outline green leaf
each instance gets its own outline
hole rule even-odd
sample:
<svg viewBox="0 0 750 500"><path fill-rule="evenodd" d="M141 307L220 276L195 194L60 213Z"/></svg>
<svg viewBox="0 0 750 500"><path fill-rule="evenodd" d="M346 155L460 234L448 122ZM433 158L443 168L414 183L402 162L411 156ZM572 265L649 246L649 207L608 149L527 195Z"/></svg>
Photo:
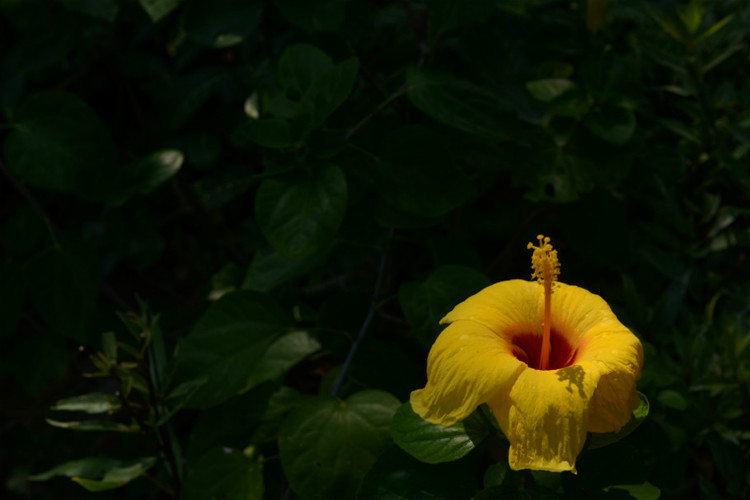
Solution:
<svg viewBox="0 0 750 500"><path fill-rule="evenodd" d="M706 40L712 36L720 30L734 18L734 14L731 14L718 21L710 27L695 39L696 44Z"/></svg>
<svg viewBox="0 0 750 500"><path fill-rule="evenodd" d="M656 500L660 498L662 490L647 482L640 484L617 485L605 487L604 491L608 493L610 492L615 493L618 491L623 491L631 498L638 500Z"/></svg>
<svg viewBox="0 0 750 500"><path fill-rule="evenodd" d="M401 127L392 132L386 139L381 151L381 158L377 165L378 188L383 199L400 210L426 217L441 216L462 205L470 195L472 186L465 174L453 161L453 152L442 136L425 127L413 125Z"/></svg>
<svg viewBox="0 0 750 500"><path fill-rule="evenodd" d="M263 357L256 365L248 377L243 392L261 383L281 376L298 363L321 348L321 343L308 331L295 331L283 335L279 338L268 348Z"/></svg>
<svg viewBox="0 0 750 500"><path fill-rule="evenodd" d="M347 203L347 187L346 180L339 167L330 164L320 169L310 172L300 172L287 175L283 177L267 179L260 186L256 195L255 206L258 225L273 247L283 256L290 259L302 259L312 255L329 246L343 220Z"/></svg>
<svg viewBox="0 0 750 500"><path fill-rule="evenodd" d="M605 105L598 108L596 108L586 115L585 122L586 127L594 134L604 140L617 145L624 145L630 140L636 129L636 118L632 111L626 107L621 105Z"/></svg>
<svg viewBox="0 0 750 500"><path fill-rule="evenodd" d="M338 64L314 80L305 98L311 105L311 123L308 129L310 131L322 125L331 113L337 109L348 97L353 87L358 72L359 64L357 58L350 58Z"/></svg>
<svg viewBox="0 0 750 500"><path fill-rule="evenodd" d="M84 344L89 343L90 329L97 306L98 288L98 278L94 260L89 249L82 245L69 245L64 247L55 247L39 254L30 261L27 270L28 289L34 306L50 329L59 334L71 337Z"/></svg>
<svg viewBox="0 0 750 500"><path fill-rule="evenodd" d="M157 459L153 457L146 457L128 461L124 461L102 457L95 458L91 457L62 464L44 473L28 476L31 481L44 481L57 476L69 477L89 491L96 492L119 488L142 475L156 463Z"/></svg>
<svg viewBox="0 0 750 500"><path fill-rule="evenodd" d="M253 460L241 451L226 447L214 447L194 462L189 462L181 496L185 500L202 500L212 498L222 498L226 500L262 500L264 489L262 466L257 460Z"/></svg>
<svg viewBox="0 0 750 500"><path fill-rule="evenodd" d="M480 23L487 20L496 7L496 2L492 0L475 0L471 2L466 2L462 0L430 0L428 3L428 16L433 25L440 31L447 31Z"/></svg>
<svg viewBox="0 0 750 500"><path fill-rule="evenodd" d="M277 79L280 86L285 92L293 92L301 96L310 89L314 81L333 68L334 64L331 58L324 52L311 44L295 44L286 48L279 59L277 74Z"/></svg>
<svg viewBox="0 0 750 500"><path fill-rule="evenodd" d="M55 427L79 431L93 431L110 432L137 433L141 432L140 427L134 422L130 425L126 425L118 422L99 420L71 421L64 422L51 419L46 419L47 423Z"/></svg>
<svg viewBox="0 0 750 500"><path fill-rule="evenodd" d="M380 456L364 478L357 494L357 500L469 500L476 491L476 472L479 466L475 461L463 460L456 462L435 465L419 462L396 446L392 446Z"/></svg>
<svg viewBox="0 0 750 500"><path fill-rule="evenodd" d="M550 78L546 79L543 79L526 82L526 88L532 95L536 99L543 102L549 102L554 100L570 90L575 88L576 84L570 80L562 78Z"/></svg>
<svg viewBox="0 0 750 500"><path fill-rule="evenodd" d="M391 424L391 435L395 443L405 451L422 462L433 464L452 461L462 458L477 446L486 436L488 431L479 416L471 416L463 421L449 426L444 426L427 422L414 412L410 402L406 402L396 411Z"/></svg>
<svg viewBox="0 0 750 500"><path fill-rule="evenodd" d="M661 406L681 411L687 410L690 406L684 396L677 391L671 389L667 389L660 392L657 397L657 400Z"/></svg>
<svg viewBox="0 0 750 500"><path fill-rule="evenodd" d="M250 264L242 286L243 289L256 290L262 292L268 292L285 282L291 279L306 273L317 263L317 259L299 260L291 260L281 255L273 249L269 247L257 251L254 256Z"/></svg>
<svg viewBox="0 0 750 500"><path fill-rule="evenodd" d="M297 132L287 120L276 118L264 118L260 119L246 118L235 130L232 134L231 140L234 145L239 148L245 148L255 144L266 147L273 148L287 148L297 145L301 140L301 134Z"/></svg>
<svg viewBox="0 0 750 500"><path fill-rule="evenodd" d="M107 413L111 413L117 410L121 407L121 403L120 399L110 394L98 393L92 393L58 400L56 404L50 408L53 410L62 411L82 411L90 414Z"/></svg>
<svg viewBox="0 0 750 500"><path fill-rule="evenodd" d="M83 13L92 17L104 20L109 22L113 22L118 12L119 8L117 0L57 0L69 9Z"/></svg>
<svg viewBox="0 0 750 500"><path fill-rule="evenodd" d="M468 81L445 74L430 72L420 69L413 68L407 71L408 96L413 105L423 112L442 123L481 137L492 142L507 140L517 135L518 122L511 107L495 94Z"/></svg>
<svg viewBox="0 0 750 500"><path fill-rule="evenodd" d="M622 439L634 431L647 417L649 413L649 401L643 393L639 392L640 404L634 411L630 421L617 432L605 433L589 433L585 447L585 449L594 449L609 445Z"/></svg>
<svg viewBox="0 0 750 500"><path fill-rule="evenodd" d="M157 459L153 457L148 457L129 462L124 463L107 471L100 479L92 479L76 476L71 479L82 486L87 490L93 492L105 491L121 487L140 476L147 470L155 464Z"/></svg>
<svg viewBox="0 0 750 500"><path fill-rule="evenodd" d="M214 0L210 2L189 2L185 10L184 28L188 37L200 44L218 48L228 47L240 43L257 29L262 15L263 7L261 1L235 0Z"/></svg>
<svg viewBox="0 0 750 500"><path fill-rule="evenodd" d="M9 168L22 180L36 187L53 190L76 193L85 197L97 197L102 195L102 191L108 191L107 178L118 166L118 157L115 145L99 118L90 106L73 94L59 91L49 91L33 95L21 104L13 118L12 129L3 146L5 157ZM101 190L103 176L105 189ZM99 183L98 192L93 185Z"/></svg>
<svg viewBox="0 0 750 500"><path fill-rule="evenodd" d="M279 437L279 449L282 466L292 488L301 498L309 499L353 498L360 483L366 472L390 442L389 429L390 421L400 402L388 393L370 390L356 393L344 401L334 397L318 397L300 405L283 422Z"/></svg>
<svg viewBox="0 0 750 500"><path fill-rule="evenodd" d="M331 31L336 30L342 23L345 16L346 0L317 0L313 2L306 0L274 0L274 4L285 19L290 23L306 31L313 33Z"/></svg>
<svg viewBox="0 0 750 500"><path fill-rule="evenodd" d="M57 466L45 472L29 476L29 479L33 481L46 481L54 477L60 476L67 477L86 477L91 478L102 477L110 470L122 464L121 460L103 457L91 457L78 460L70 461Z"/></svg>
<svg viewBox="0 0 750 500"><path fill-rule="evenodd" d="M128 196L135 193L150 194L178 172L185 160L182 151L171 149L164 150L156 151L141 159L124 167L121 171L118 183Z"/></svg>
<svg viewBox="0 0 750 500"><path fill-rule="evenodd" d="M287 318L277 303L269 297L253 291L241 291L224 295L211 306L179 346L177 361L177 380L187 381L205 378L205 382L186 405L192 408L204 408L218 404L238 393L245 385L266 351L286 328Z"/></svg>
<svg viewBox="0 0 750 500"><path fill-rule="evenodd" d="M398 294L400 305L408 322L414 334L424 347L430 347L442 328L438 323L454 306L492 283L484 275L473 269L462 266L450 265L440 267L434 270L423 283L408 282L401 285Z"/></svg>
<svg viewBox="0 0 750 500"><path fill-rule="evenodd" d="M156 23L166 16L176 8L180 4L182 0L139 0L139 4L147 13L153 23Z"/></svg>

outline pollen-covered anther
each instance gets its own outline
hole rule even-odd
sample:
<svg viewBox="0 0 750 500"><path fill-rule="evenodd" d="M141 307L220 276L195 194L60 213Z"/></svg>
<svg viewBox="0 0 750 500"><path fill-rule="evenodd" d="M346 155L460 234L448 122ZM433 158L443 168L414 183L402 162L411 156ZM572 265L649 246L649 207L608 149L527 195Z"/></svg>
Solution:
<svg viewBox="0 0 750 500"><path fill-rule="evenodd" d="M537 237L539 245L538 247L529 242L526 248L534 250L532 256L532 279L537 279L540 284L548 283L552 284L556 282L560 273L560 264L558 259L557 252L550 243L551 239L540 234Z"/></svg>

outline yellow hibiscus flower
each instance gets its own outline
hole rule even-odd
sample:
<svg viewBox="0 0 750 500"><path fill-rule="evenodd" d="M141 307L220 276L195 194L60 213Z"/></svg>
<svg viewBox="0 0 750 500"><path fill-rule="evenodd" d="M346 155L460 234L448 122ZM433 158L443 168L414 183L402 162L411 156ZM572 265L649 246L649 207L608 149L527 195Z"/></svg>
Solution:
<svg viewBox="0 0 750 500"><path fill-rule="evenodd" d="M440 321L448 325L436 339L428 357L426 387L411 393L411 403L415 412L427 421L448 426L467 417L481 404L487 402L510 444L509 463L511 468L575 472L575 463L589 432L602 433L619 431L629 420L639 400L635 384L640 377L643 360L642 345L632 332L618 321L608 305L601 297L581 288L558 282L559 264L549 239L539 235L539 246L529 245L533 250L532 265L536 281L514 280L500 282L486 288L459 304Z"/></svg>

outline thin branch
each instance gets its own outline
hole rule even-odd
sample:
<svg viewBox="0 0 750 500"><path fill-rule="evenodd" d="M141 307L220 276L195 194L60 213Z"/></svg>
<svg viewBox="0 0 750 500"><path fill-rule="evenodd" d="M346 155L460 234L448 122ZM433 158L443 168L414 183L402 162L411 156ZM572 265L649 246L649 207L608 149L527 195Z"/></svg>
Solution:
<svg viewBox="0 0 750 500"><path fill-rule="evenodd" d="M387 247L381 255L377 279L374 287L370 305L368 312L361 326L357 336L351 347L343 366L332 389L330 395L337 396L341 389L352 362L371 323L374 315L377 298L379 296L384 274L385 266L387 258Z"/></svg>
<svg viewBox="0 0 750 500"><path fill-rule="evenodd" d="M402 95L405 94L408 89L408 83L403 83L399 88L390 95L382 102L372 112L366 116L355 125L346 133L345 138L348 140L373 118L373 117L379 113L393 101Z"/></svg>

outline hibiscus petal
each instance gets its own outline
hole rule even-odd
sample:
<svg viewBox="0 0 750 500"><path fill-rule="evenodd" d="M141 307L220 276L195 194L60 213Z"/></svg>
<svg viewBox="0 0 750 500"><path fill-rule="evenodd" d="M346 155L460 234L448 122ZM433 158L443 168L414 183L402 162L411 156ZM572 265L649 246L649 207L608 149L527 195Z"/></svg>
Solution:
<svg viewBox="0 0 750 500"><path fill-rule="evenodd" d="M481 324L499 335L508 338L509 331L516 332L521 330L541 334L542 330L541 320L544 300L543 289L538 283L521 280L510 280L497 283L485 288L459 304L441 320L441 324L449 323L459 320L471 320Z"/></svg>
<svg viewBox="0 0 750 500"><path fill-rule="evenodd" d="M459 320L452 323L440 334L431 349L428 357L427 370L428 381L424 389L417 390L411 393L411 401L414 411L427 421L444 425L450 425L469 416L478 406L503 387L510 388L518 374L527 367L513 356L511 345L491 330L476 322Z"/></svg>
<svg viewBox="0 0 750 500"><path fill-rule="evenodd" d="M639 399L636 394L636 382L640 379L643 360L643 352L641 342L626 328L618 323L614 325L603 324L591 330L580 351L581 358L598 364L601 378L591 403L591 412L588 430L592 432L617 432L630 420L634 407L638 405Z"/></svg>
<svg viewBox="0 0 750 500"><path fill-rule="evenodd" d="M513 470L530 469L553 471L575 471L575 461L586 440L590 402L599 381L599 373L595 364L583 362L563 369L545 371L530 369L523 370L509 391L498 391L488 402L510 443L509 464Z"/></svg>

